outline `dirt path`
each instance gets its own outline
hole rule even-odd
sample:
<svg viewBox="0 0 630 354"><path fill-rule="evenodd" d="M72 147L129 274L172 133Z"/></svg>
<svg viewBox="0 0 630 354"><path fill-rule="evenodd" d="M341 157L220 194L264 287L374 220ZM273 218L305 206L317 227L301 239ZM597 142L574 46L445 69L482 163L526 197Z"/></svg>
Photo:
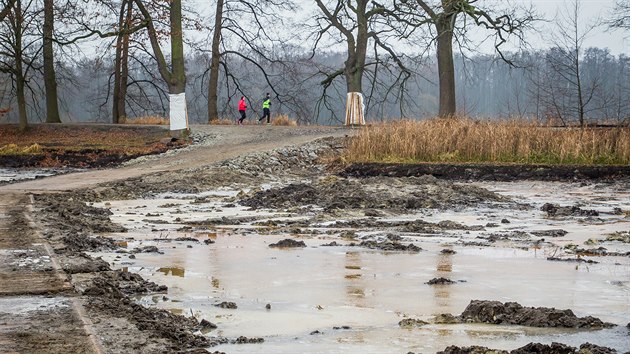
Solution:
<svg viewBox="0 0 630 354"><path fill-rule="evenodd" d="M353 130L336 127L314 127L252 126L202 126L192 126L192 131L213 135L211 143L207 145L194 147L192 149L175 154L167 154L157 159L150 158L145 161L117 168L105 170L94 170L85 172L68 174L25 182L0 186L0 194L10 191L35 192L73 190L96 185L100 183L125 179L158 172L179 170L199 167L219 161L256 151L263 151L290 145L298 145L325 136L341 136L353 134Z"/></svg>
<svg viewBox="0 0 630 354"><path fill-rule="evenodd" d="M206 126L194 126L193 131L211 136L205 144L181 151L146 158L125 166L112 169L74 173L0 186L0 352L59 353L88 353L103 352L98 340L105 335L85 316L86 311L76 293L68 281L69 277L58 265L55 255L32 221L32 206L31 193L54 192L90 187L100 183L126 179L159 172L191 169L252 152L269 150L285 146L302 144L324 136L341 136L352 134L352 130L330 127Z"/></svg>

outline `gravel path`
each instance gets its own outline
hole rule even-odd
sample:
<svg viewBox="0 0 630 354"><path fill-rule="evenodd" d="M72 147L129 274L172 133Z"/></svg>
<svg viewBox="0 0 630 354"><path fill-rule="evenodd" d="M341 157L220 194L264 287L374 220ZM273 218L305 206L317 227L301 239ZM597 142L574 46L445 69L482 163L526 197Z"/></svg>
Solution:
<svg viewBox="0 0 630 354"><path fill-rule="evenodd" d="M331 136L337 137L354 134L355 130L338 127L309 126L301 127L267 126L219 126L200 125L191 127L192 136L196 143L192 146L175 152L171 151L161 155L137 159L117 168L104 170L92 170L84 172L67 174L46 178L0 186L0 196L5 192L13 191L32 192L46 192L70 190L89 187L102 183L125 179L160 172L181 170L200 167L248 153L260 151L266 151L286 146L303 144L322 137Z"/></svg>

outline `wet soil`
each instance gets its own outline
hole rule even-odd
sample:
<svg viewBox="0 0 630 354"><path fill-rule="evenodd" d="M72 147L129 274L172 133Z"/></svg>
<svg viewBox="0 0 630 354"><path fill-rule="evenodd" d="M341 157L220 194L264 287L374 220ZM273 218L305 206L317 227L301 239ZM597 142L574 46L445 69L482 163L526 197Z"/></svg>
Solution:
<svg viewBox="0 0 630 354"><path fill-rule="evenodd" d="M425 163L409 164L363 163L349 165L339 174L343 176L361 177L361 178L377 176L406 177L430 175L441 179L450 180L503 181L530 180L554 181L589 180L609 180L630 179L630 166L561 166L539 165L501 165L479 164L429 164Z"/></svg>
<svg viewBox="0 0 630 354"><path fill-rule="evenodd" d="M84 305L93 327L102 336L105 352L196 352L217 345L262 345L252 352L264 352L265 339L255 336L239 335L230 339L220 336L202 335L200 330L211 328L206 319L195 316L188 317L137 303L136 296L149 295L164 299L168 288L134 273L118 269L101 259L89 256L87 252L102 252L127 257L149 253L159 256L166 245L175 242L187 243L187 247L213 247L190 234L216 233L219 227L249 235L281 235L282 240L267 247L298 247L284 252L269 250L278 254L308 251L307 242L319 237L326 240L335 239L328 246L354 247L345 252L350 258L355 248L386 253L393 258L404 256L421 257L425 252L409 240L420 237L445 237L446 233L479 235L472 248L509 243L518 247L539 247L553 239L562 239L568 231L557 229L491 231L507 220L504 216L505 210L523 210L540 213L540 208L473 185L456 183L448 178L410 174L392 177L390 173L371 176L343 172L337 175L321 162L322 156L333 156L343 148L346 138L320 140L310 144L251 154L183 171L167 171L101 184L97 187L50 195L35 195L36 218L43 238L52 248L79 301ZM194 207L219 199L221 205L204 211L204 219L192 219L178 203L160 203L164 212L140 215L141 221L154 227L174 228L189 234L167 240L158 239L159 246L143 245L129 250L123 247L126 228L113 222L107 201L130 199L145 199L147 204L155 204L152 198L172 198L176 194L196 195L188 205ZM596 318L575 316L571 310L524 307L518 304L489 301L474 301L460 316L444 315L441 323L477 322L542 327L601 328L609 326ZM451 212L469 207L484 208L496 221L481 224L448 220L426 221L411 213ZM581 218L598 216L589 211L553 203L556 213L548 217ZM578 349L561 344L555 347L532 343L527 349L519 348L511 352L566 352L575 353ZM443 352L456 353L487 353L491 349L450 347ZM238 313L242 309L240 299L238 305L231 301L216 302L216 307ZM400 327L423 327L426 321L408 319ZM436 277L432 288L448 287L453 281ZM226 189L231 192L220 198L203 193ZM440 247L442 257L450 257L458 252ZM361 280L361 274L347 274L345 278L348 282ZM27 222L23 219L16 229L26 232ZM215 216L227 209L235 211L227 216ZM360 295L361 291L349 285L347 291ZM346 269L358 271L360 266L349 264ZM454 238L450 246L467 242ZM470 179L468 172L461 172L461 179ZM566 252L585 252L578 248ZM99 208L94 202L105 202ZM13 219L20 221L19 212Z"/></svg>

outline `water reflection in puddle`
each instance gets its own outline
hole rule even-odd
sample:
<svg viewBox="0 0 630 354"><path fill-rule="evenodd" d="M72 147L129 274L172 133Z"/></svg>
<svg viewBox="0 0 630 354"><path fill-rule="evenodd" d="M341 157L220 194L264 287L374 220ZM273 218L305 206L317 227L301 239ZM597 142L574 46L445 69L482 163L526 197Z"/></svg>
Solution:
<svg viewBox="0 0 630 354"><path fill-rule="evenodd" d="M224 191L191 198L174 195L154 200L123 201L111 202L112 219L130 229L129 233L111 236L127 239L127 249L155 244L165 254L141 253L133 261L125 259L125 266L149 280L170 287L166 297L143 297L140 302L188 315L192 313L219 325L208 335L264 337L266 343L222 346L214 349L234 353L294 353L298 352L345 353L435 352L449 345L480 345L496 348L512 349L531 342L549 343L556 341L575 346L587 342L613 347L623 352L630 350L626 325L630 318L630 260L626 257L598 257L599 265L546 261L547 257L557 255L563 244L574 243L581 245L589 238L614 231L630 230L630 220L617 216L602 215L601 222L576 223L576 219L548 219L537 208L545 201L572 206L579 200L586 208L603 209L617 207L630 211L630 197L626 191L597 190L590 194L581 188L566 194L567 185L517 183L485 185L490 189L513 195L538 207L529 209L473 210L438 212L433 210L398 218L419 218L432 222L450 220L469 225L497 222L499 231L562 229L570 232L563 238L551 240L559 246L542 245L528 248L462 246L457 240L475 240L479 233L452 232L441 235L414 236L412 241L425 250L419 253L391 253L346 246L326 247L319 246L334 240L345 245L336 235L302 233L299 239L308 244L306 248L282 250L267 247L289 235L261 235L251 226L216 226L205 231L179 230L189 221L226 217L269 217L298 218L302 216L248 210L239 206L224 207L238 191ZM565 330L470 324L446 325L432 324L413 329L399 328L398 322L407 317L428 320L440 313L460 314L472 299L515 301L525 306L540 306L572 309L579 316L592 315L622 326L610 330L579 332ZM156 232L171 240L181 236L215 240L213 244L156 240ZM425 283L439 277L451 279L455 284L431 286ZM238 309L223 309L212 305L224 301L236 302ZM617 242L605 245L610 250L628 250L628 246ZM99 254L116 266L123 266L112 254ZM151 218L166 220L166 224L155 224ZM510 224L500 224L501 218L510 218ZM349 329L332 329L343 325Z"/></svg>

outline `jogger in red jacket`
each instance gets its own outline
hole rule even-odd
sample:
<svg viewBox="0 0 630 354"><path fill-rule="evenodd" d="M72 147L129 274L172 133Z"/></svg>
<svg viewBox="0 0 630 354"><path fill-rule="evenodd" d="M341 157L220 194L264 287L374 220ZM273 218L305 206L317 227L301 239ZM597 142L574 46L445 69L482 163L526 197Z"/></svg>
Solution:
<svg viewBox="0 0 630 354"><path fill-rule="evenodd" d="M240 119L238 120L238 124L241 125L246 117L246 111L247 107L244 96L242 96L238 104L238 109L241 115Z"/></svg>

